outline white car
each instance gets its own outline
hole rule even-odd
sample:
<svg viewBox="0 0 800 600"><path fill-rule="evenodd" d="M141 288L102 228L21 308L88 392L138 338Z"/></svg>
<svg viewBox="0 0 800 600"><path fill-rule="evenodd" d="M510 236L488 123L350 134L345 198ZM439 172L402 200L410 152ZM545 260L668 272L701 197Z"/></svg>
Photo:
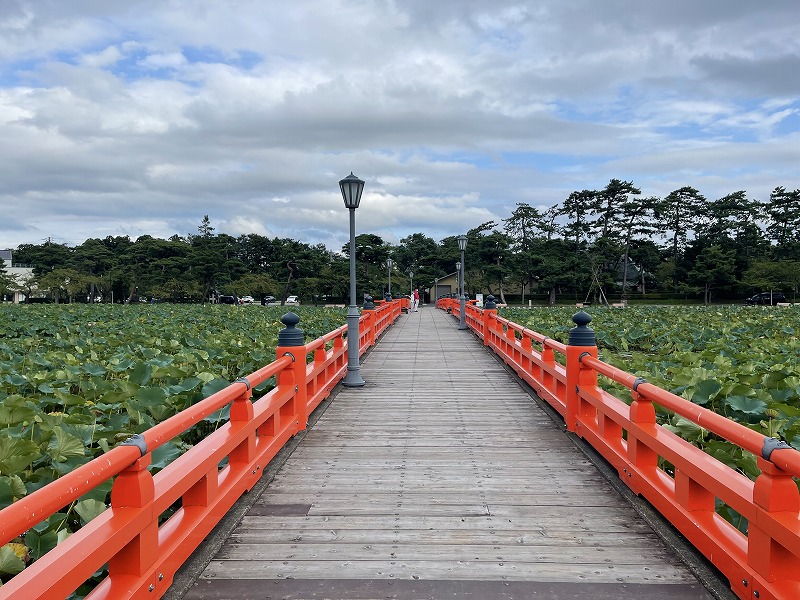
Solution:
<svg viewBox="0 0 800 600"><path fill-rule="evenodd" d="M246 295L241 298L240 301L243 304L251 304L255 302L254 298L252 296Z"/></svg>
<svg viewBox="0 0 800 600"><path fill-rule="evenodd" d="M285 302L285 305L300 305L300 301L298 297L299 296L293 295L292 296L288 296Z"/></svg>

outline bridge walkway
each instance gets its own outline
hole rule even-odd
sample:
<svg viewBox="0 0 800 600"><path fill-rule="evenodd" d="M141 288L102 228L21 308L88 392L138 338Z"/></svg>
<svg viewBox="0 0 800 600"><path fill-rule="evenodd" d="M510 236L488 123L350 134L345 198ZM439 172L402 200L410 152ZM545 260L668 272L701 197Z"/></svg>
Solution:
<svg viewBox="0 0 800 600"><path fill-rule="evenodd" d="M712 597L566 433L470 331L458 331L456 319L430 306L401 317L362 362L363 388L340 388L274 477L243 517L182 597L188 600L291 598L363 599L368 598L575 599L700 600Z"/></svg>

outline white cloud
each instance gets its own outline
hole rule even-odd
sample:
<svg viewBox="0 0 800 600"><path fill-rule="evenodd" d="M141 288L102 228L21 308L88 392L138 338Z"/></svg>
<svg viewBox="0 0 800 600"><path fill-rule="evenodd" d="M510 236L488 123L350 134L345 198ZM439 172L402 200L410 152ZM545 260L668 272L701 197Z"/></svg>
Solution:
<svg viewBox="0 0 800 600"><path fill-rule="evenodd" d="M100 68L110 66L115 64L123 58L123 55L118 46L107 46L103 51L86 54L80 58L80 63L89 67Z"/></svg>
<svg viewBox="0 0 800 600"><path fill-rule="evenodd" d="M155 70L167 68L168 69L176 69L186 64L188 62L181 52L173 52L169 53L151 54L138 61L139 65L147 69L151 69Z"/></svg>
<svg viewBox="0 0 800 600"><path fill-rule="evenodd" d="M4 223L0 246L29 242L51 235L74 241L120 233L165 236L193 232L205 213L225 233L265 232L340 248L348 232L337 181L352 170L367 181L358 227L397 240L419 230L435 237L457 234L483 222L507 217L517 201L546 207L562 200L573 190L603 186L612 176L635 181L648 196L691 184L712 198L743 188L757 195L775 186L800 187L797 169L800 85L796 76L800 44L795 32L800 6L793 0L757 4L716 0L643 4L625 0L523 3L518 1L464 0L457 4L419 0L373 2L312 0L303 3L239 0L235 10L219 2L158 1L6 0L0 9L0 209L15 216Z"/></svg>

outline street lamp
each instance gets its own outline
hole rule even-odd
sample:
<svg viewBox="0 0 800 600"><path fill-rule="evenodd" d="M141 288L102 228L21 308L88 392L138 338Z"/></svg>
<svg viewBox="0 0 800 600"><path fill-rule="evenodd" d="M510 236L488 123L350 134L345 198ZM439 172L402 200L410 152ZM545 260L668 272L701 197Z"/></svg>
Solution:
<svg viewBox="0 0 800 600"><path fill-rule="evenodd" d="M391 293L391 275L393 264L393 260L389 257L386 262L388 269L388 289L389 299L390 301L392 296Z"/></svg>
<svg viewBox="0 0 800 600"><path fill-rule="evenodd" d="M465 314L466 296L464 292L464 280L465 258L465 251L467 243L467 239L466 235L461 235L457 237L458 247L460 251L461 257L459 272L460 307L459 330L465 330L469 328L466 324Z"/></svg>
<svg viewBox="0 0 800 600"><path fill-rule="evenodd" d="M348 358L347 372L343 380L343 385L349 387L361 387L366 383L360 375L359 352L359 323L360 315L356 303L355 236L355 211L359 205L365 182L357 177L352 173L340 181L339 184L345 206L349 211L350 241L350 305L348 311L347 320Z"/></svg>

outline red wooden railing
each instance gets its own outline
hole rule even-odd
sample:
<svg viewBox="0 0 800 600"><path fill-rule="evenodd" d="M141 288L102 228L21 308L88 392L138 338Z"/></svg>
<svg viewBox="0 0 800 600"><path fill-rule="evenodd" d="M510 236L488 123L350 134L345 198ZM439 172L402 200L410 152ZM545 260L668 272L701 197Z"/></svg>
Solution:
<svg viewBox="0 0 800 600"><path fill-rule="evenodd" d="M593 333L587 326L591 319L583 312L573 317L577 325L570 333L571 344L565 345L498 316L496 310L467 306L466 321L470 328L546 401L564 417L567 429L586 440L616 468L621 479L636 493L644 497L729 579L732 590L741 598L768 600L797 600L800 596L800 496L795 478L800 477L800 453L785 444L692 403L598 359ZM761 473L754 482L656 423L654 403L687 419L755 455ZM746 535L715 512L717 498L749 521ZM632 390L630 405L597 386L599 374ZM436 305L458 317L460 309L456 300L443 298ZM660 458L674 466L671 473L659 467ZM564 356L563 365L555 360L555 352Z"/></svg>
<svg viewBox="0 0 800 600"><path fill-rule="evenodd" d="M275 361L209 397L0 511L0 547L114 476L110 507L0 588L0 599L29 600L63 600L107 563L109 574L86 598L114 600L162 597L171 583L175 572L244 492L252 488L271 459L292 436L306 427L309 414L326 398L347 369L346 325L303 345L279 345ZM230 420L154 476L148 471L153 451L230 403ZM360 322L359 354L364 353L401 314L403 300L396 300L363 312ZM294 327L300 319L290 313L282 319L287 326L278 338L282 340L302 340L302 333ZM251 389L272 377L276 378L275 389L253 402ZM179 501L181 507L160 525L159 518Z"/></svg>

